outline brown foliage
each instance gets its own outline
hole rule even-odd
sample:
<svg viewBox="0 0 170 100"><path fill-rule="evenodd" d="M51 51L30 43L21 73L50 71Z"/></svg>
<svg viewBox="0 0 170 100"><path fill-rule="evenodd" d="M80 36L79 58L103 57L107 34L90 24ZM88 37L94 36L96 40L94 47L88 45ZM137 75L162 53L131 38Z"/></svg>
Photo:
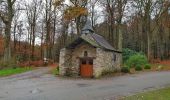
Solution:
<svg viewBox="0 0 170 100"><path fill-rule="evenodd" d="M69 7L69 8L65 10L64 15L64 19L69 20L71 20L79 16L83 15L87 15L88 14L88 10L86 8L82 7Z"/></svg>
<svg viewBox="0 0 170 100"><path fill-rule="evenodd" d="M44 65L44 64L43 60L38 60L36 61L27 61L19 63L19 66L22 66L20 67L25 66L30 66L39 67L43 67Z"/></svg>
<svg viewBox="0 0 170 100"><path fill-rule="evenodd" d="M28 61L24 62L17 64L22 67L30 66L30 62Z"/></svg>
<svg viewBox="0 0 170 100"><path fill-rule="evenodd" d="M28 66L41 67L45 66L45 64L43 60L37 60L35 61L29 61L21 62L20 61L19 66L23 67ZM50 65L57 65L53 63L55 62L52 60L48 60L48 62L47 66Z"/></svg>
<svg viewBox="0 0 170 100"><path fill-rule="evenodd" d="M160 62L159 63L159 64L166 65L168 65L170 68L170 60L165 60Z"/></svg>
<svg viewBox="0 0 170 100"><path fill-rule="evenodd" d="M30 65L31 63L31 66L40 67L44 66L44 64L43 60L40 60L36 61L31 61Z"/></svg>
<svg viewBox="0 0 170 100"><path fill-rule="evenodd" d="M61 5L61 3L65 0L54 0L53 6L54 5L56 7L60 5Z"/></svg>

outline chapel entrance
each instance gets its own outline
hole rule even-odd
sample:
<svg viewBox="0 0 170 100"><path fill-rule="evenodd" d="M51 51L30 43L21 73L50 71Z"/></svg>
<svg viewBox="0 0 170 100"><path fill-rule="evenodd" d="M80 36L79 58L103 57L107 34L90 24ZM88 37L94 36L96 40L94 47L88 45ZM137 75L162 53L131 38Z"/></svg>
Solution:
<svg viewBox="0 0 170 100"><path fill-rule="evenodd" d="M81 58L80 61L81 65L80 63L80 76L85 77L92 77L93 75L93 59L91 58L86 58L88 57L85 58Z"/></svg>

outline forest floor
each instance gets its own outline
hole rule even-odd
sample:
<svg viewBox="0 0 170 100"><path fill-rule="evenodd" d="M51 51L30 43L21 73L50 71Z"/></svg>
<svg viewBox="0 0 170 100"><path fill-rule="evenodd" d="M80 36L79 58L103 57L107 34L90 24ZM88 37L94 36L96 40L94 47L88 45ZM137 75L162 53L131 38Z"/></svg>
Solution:
<svg viewBox="0 0 170 100"><path fill-rule="evenodd" d="M162 61L159 61L151 63L152 67L151 66L151 71L170 71L170 60L166 60Z"/></svg>
<svg viewBox="0 0 170 100"><path fill-rule="evenodd" d="M130 73L132 74L136 74L144 72L149 72L162 71L170 71L170 60L163 60L165 61L160 61L152 62L151 65L151 69L143 69L143 71L135 71L135 69L133 68L130 69Z"/></svg>

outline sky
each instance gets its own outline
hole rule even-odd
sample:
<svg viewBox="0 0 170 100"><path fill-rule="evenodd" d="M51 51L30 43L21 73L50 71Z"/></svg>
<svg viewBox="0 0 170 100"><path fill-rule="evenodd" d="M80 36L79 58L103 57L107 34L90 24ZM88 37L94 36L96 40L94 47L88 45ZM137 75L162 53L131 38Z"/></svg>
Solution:
<svg viewBox="0 0 170 100"><path fill-rule="evenodd" d="M69 6L70 2L69 0L65 0L65 4L68 4Z"/></svg>

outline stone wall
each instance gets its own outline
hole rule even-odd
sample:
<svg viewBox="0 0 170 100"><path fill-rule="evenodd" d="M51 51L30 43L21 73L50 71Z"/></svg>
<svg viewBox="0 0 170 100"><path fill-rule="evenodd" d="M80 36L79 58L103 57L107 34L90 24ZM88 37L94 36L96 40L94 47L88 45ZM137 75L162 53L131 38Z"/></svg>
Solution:
<svg viewBox="0 0 170 100"><path fill-rule="evenodd" d="M102 74L102 72L107 71L109 72L110 71L120 70L120 66L121 62L120 63L121 59L121 55L122 54L111 51L108 51L100 48L97 48L96 51L96 59L94 61L94 67L93 65L94 75L96 77L100 77Z"/></svg>
<svg viewBox="0 0 170 100"><path fill-rule="evenodd" d="M70 53L71 55L71 50L64 48L60 50L59 64L59 71L60 69L59 74L63 76L64 75L66 75L66 71L69 66L70 66L71 62L71 57Z"/></svg>
<svg viewBox="0 0 170 100"><path fill-rule="evenodd" d="M81 43L75 48L71 50L72 49L67 49L65 48L60 51L60 56L59 65L60 75L65 75L69 73L70 74L73 76L78 76L80 72L80 62L79 57L84 57L84 52L87 51L88 53L88 57L94 57L97 59L94 59L93 64L93 76L97 77L96 78L101 76L104 71L108 72L118 70L120 70L121 58L122 53L118 53L111 51L105 50L101 48L96 48L86 43Z"/></svg>
<svg viewBox="0 0 170 100"><path fill-rule="evenodd" d="M65 75L69 73L70 74L73 76L78 76L80 72L79 73L80 69L79 70L80 66L80 61L78 57L84 57L84 51L87 51L88 55L88 57L96 57L96 48L88 44L83 42L83 43L80 44L75 48L71 50L72 49L65 49L67 48L61 49L60 53L59 64L60 75ZM69 72L66 71L68 70Z"/></svg>

